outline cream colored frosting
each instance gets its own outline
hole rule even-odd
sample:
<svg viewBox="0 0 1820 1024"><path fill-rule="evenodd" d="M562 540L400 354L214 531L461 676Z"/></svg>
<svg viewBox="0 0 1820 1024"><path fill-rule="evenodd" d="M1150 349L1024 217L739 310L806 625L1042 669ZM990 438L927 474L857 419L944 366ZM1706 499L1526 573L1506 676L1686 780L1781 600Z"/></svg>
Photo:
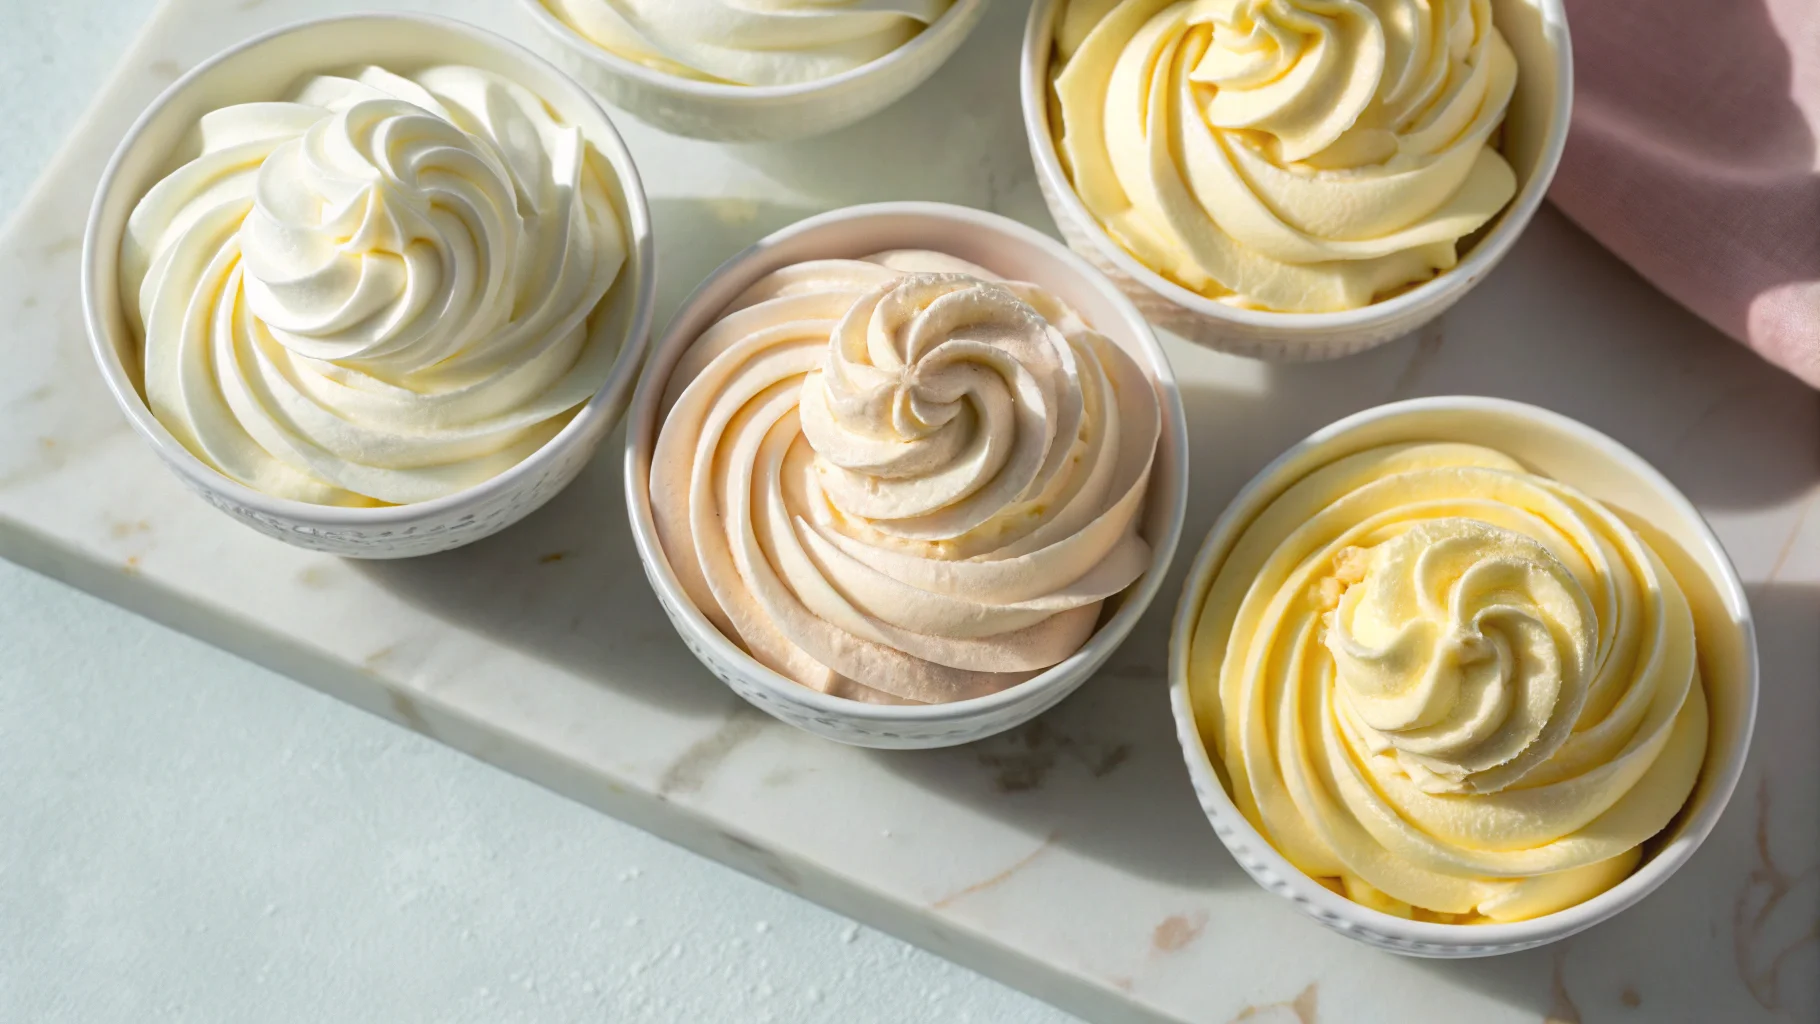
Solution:
<svg viewBox="0 0 1820 1024"><path fill-rule="evenodd" d="M1517 63L1482 0L1070 0L1057 24L1060 149L1076 191L1095 219L1142 263L1195 291L1236 304L1280 311L1313 312L1355 308L1456 265L1458 241L1487 223L1516 193L1515 174L1491 144L1515 87Z"/></svg>
<svg viewBox="0 0 1820 1024"><path fill-rule="evenodd" d="M645 0L542 0L569 27L602 49L656 70L693 79L752 86L792 85L835 76L883 57L904 44L947 11L950 0Z"/></svg>
<svg viewBox="0 0 1820 1024"><path fill-rule="evenodd" d="M1161 425L1155 389L1136 362L1050 293L938 253L910 251L791 265L756 282L686 351L669 378L651 472L651 505L661 545L690 600L721 630L767 666L813 689L874 702L945 702L981 696L1023 680L1073 654L1096 628L1101 604L1143 574L1151 556L1136 529Z"/></svg>
<svg viewBox="0 0 1820 1024"><path fill-rule="evenodd" d="M1408 444L1370 450L1332 463L1293 483L1244 529L1217 572L1195 626L1187 672L1200 729L1243 813L1294 866L1362 903L1397 914L1446 921L1519 921L1583 902L1623 880L1640 861L1639 845L1661 830L1686 802L1704 759L1708 724L1690 605L1673 575L1639 534L1601 503L1487 448L1455 444Z"/></svg>
<svg viewBox="0 0 1820 1024"><path fill-rule="evenodd" d="M309 81L291 102L249 102L212 111L200 121L200 153L153 186L130 216L122 252L123 303L144 340L144 392L154 416L192 453L231 478L274 496L324 504L417 503L465 489L513 466L550 439L604 383L619 351L595 313L626 260L625 235L608 192L608 170L575 127L560 122L541 98L492 72L445 65L404 77L377 68Z"/></svg>

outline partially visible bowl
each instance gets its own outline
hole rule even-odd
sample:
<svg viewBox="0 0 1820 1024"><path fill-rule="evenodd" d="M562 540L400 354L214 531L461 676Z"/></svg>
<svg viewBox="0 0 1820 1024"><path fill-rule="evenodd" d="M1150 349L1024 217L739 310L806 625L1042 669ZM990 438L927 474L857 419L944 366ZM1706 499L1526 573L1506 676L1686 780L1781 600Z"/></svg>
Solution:
<svg viewBox="0 0 1820 1024"><path fill-rule="evenodd" d="M1502 131L1502 150L1518 176L1519 192L1487 228L1470 237L1457 265L1432 279L1385 300L1339 312L1289 313L1241 308L1206 298L1144 265L1108 235L1080 199L1061 164L1050 119L1055 21L1065 0L1035 0L1026 26L1021 68L1023 118L1043 197L1061 232L1072 247L1115 281L1152 322L1200 345L1238 355L1277 361L1323 360L1357 353L1415 331L1447 310L1489 273L1511 248L1541 204L1556 171L1567 136L1572 97L1572 59L1563 0L1493 0L1494 19L1515 53L1519 67L1517 84Z"/></svg>
<svg viewBox="0 0 1820 1024"><path fill-rule="evenodd" d="M911 92L951 57L984 16L987 0L956 0L943 15L901 47L880 58L836 76L792 85L752 86L694 80L650 68L603 49L561 20L540 0L520 0L552 45L550 56L560 66L610 104L662 130L678 135L717 141L742 142L788 141L828 133L867 118Z"/></svg>
<svg viewBox="0 0 1820 1024"><path fill-rule="evenodd" d="M83 247L82 294L92 350L115 401L136 430L186 485L214 505L261 532L299 547L351 557L393 559L456 548L500 531L542 505L573 480L626 408L648 340L655 283L655 255L648 208L636 167L611 121L591 95L553 66L502 37L451 19L423 15L363 14L299 23L247 40L191 70L157 97L131 128L106 167L90 212ZM557 434L526 459L482 483L435 500L377 508L340 508L273 497L239 484L198 459L154 417L143 396L138 338L121 309L118 260L127 219L142 195L166 173L203 114L229 104L284 97L304 76L366 64L403 68L455 62L491 70L534 90L581 131L611 168L610 197L627 233L628 259L607 297L607 336L620 339L616 360L603 385Z"/></svg>
<svg viewBox="0 0 1820 1024"><path fill-rule="evenodd" d="M1092 268L1050 237L995 214L937 203L890 203L847 208L810 218L767 237L724 263L686 300L652 355L632 403L625 457L625 487L633 538L652 586L685 644L717 677L755 706L804 730L849 744L883 748L930 748L967 743L1013 728L1055 705L1086 681L1120 645L1157 593L1178 542L1186 509L1187 441L1180 393L1164 352L1138 311ZM994 694L947 704L892 706L865 703L820 693L766 668L718 630L691 601L676 576L658 538L650 501L651 459L660 429L659 408L670 374L688 347L747 286L771 271L812 258L856 258L899 247L941 250L1010 278L1040 284L1074 307L1093 327L1130 353L1153 379L1160 401L1162 428L1140 529L1152 552L1145 575L1107 602L1098 629L1078 652L1031 679Z"/></svg>
<svg viewBox="0 0 1820 1024"><path fill-rule="evenodd" d="M1560 940L1615 916L1656 889L1686 863L1717 823L1742 773L1754 725L1759 683L1754 627L1745 592L1724 549L1693 505L1645 460L1610 438L1559 413L1508 400L1459 396L1416 399L1367 409L1316 432L1265 467L1242 489L1210 531L1189 572L1176 612L1170 648L1171 697L1178 735L1194 789L1215 833L1252 879L1322 924L1352 939L1403 954L1442 958L1478 957L1513 952ZM1647 533L1652 547L1670 567L1692 605L1710 717L1706 757L1694 790L1670 825L1644 844L1645 859L1632 875L1588 901L1533 919L1511 923L1445 924L1410 920L1373 910L1333 892L1292 865L1237 808L1202 739L1190 686L1189 663L1193 636L1209 589L1229 552L1256 516L1296 481L1344 456L1384 445L1422 441L1462 442L1496 448L1536 471L1589 494Z"/></svg>

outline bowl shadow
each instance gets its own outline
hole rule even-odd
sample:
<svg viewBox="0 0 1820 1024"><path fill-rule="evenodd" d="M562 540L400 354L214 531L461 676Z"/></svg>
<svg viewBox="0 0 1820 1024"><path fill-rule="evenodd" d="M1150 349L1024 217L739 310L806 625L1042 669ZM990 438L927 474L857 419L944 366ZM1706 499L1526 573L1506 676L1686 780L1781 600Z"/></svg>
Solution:
<svg viewBox="0 0 1820 1024"><path fill-rule="evenodd" d="M998 212L1046 231L1053 230L1037 188L1022 125L1017 60L1028 5L990 1L978 27L947 63L914 91L874 117L826 135L788 143L741 144L728 147L728 153L766 177L827 208L889 200L941 201Z"/></svg>
<svg viewBox="0 0 1820 1024"><path fill-rule="evenodd" d="M1194 890L1250 886L1201 815L1182 760L1168 703L1166 653L1172 615L1188 567L1216 517L1247 480L1289 446L1330 421L1384 401L1427 394L1478 393L1519 398L1574 414L1636 448L1701 501L1759 504L1813 485L1820 430L1809 448L1765 454L1752 430L1734 430L1698 401L1665 402L1662 392L1710 396L1735 384L1782 418L1820 413L1812 394L1665 303L1636 304L1682 333L1670 339L1565 326L1576 310L1529 310L1514 282L1628 275L1614 260L1574 240L1578 230L1546 210L1506 265L1447 316L1417 334L1341 362L1276 366L1225 356L1165 335L1165 348L1181 379L1193 465L1183 542L1156 601L1105 669L1043 718L1005 735L948 750L867 754L913 783L1117 870ZM619 469L624 433L616 431L574 485L518 527L453 553L402 562L357 564L380 584L451 621L669 713L720 723L745 706L690 655L657 607L630 539ZM1815 591L1772 585L1755 594L1765 647L1765 711L1745 790L1786 764L1805 765L1808 787L1820 774L1810 742L1818 718L1810 686L1791 707L1771 707L1775 681L1812 679L1820 669L1812 626L1820 617ZM811 211L783 204L660 199L652 205L661 228L691 244L659 253L670 284L659 297L659 320L667 320L689 288L729 254ZM1571 943L1570 986L1582 985L1582 949L1609 932L1644 937L1718 888L1736 892L1737 858L1753 848L1748 818L1734 810L1691 863L1641 907ZM1548 1008L1556 951L1544 950L1490 961L1434 963L1425 968L1524 1008ZM1616 392L1598 377L1637 371L1640 344L1666 350L1672 358L1644 364L1655 377ZM1750 486L1702 474L1698 465L1715 461L1755 465ZM1569 382L1548 367L1570 356L1586 371ZM1628 962L1595 960L1597 971L1617 978Z"/></svg>
<svg viewBox="0 0 1820 1024"><path fill-rule="evenodd" d="M471 545L428 557L387 561L348 561L349 565L382 586L441 619L666 712L700 720L718 720L744 704L709 674L679 641L647 584L630 533L619 469L625 434L623 424L602 443L601 450L568 488L516 526Z"/></svg>

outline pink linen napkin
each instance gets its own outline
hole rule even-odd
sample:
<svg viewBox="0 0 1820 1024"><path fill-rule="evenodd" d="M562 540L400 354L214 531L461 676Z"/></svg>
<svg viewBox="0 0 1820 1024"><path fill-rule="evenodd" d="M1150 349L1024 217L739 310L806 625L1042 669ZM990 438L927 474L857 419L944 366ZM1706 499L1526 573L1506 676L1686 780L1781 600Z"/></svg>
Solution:
<svg viewBox="0 0 1820 1024"><path fill-rule="evenodd" d="M1668 295L1809 384L1820 388L1820 178L1815 139L1820 135L1820 3L1815 0L1567 0L1577 83L1570 138L1550 197L1564 212Z"/></svg>

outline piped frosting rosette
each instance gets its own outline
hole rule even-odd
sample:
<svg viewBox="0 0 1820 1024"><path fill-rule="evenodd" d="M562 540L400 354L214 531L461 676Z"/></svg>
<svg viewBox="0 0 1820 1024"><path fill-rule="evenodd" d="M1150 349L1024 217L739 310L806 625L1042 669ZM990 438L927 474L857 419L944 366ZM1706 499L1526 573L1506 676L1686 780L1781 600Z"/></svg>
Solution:
<svg viewBox="0 0 1820 1024"><path fill-rule="evenodd" d="M651 471L651 501L660 542L685 591L707 617L766 666L815 690L874 702L927 703L961 700L1001 690L1067 658L1095 631L1101 604L1146 571L1150 549L1136 532L1161 423L1154 387L1136 362L1054 296L1033 285L997 280L985 269L931 252L893 252L861 260L813 261L778 270L752 285L684 354L669 379Z"/></svg>
<svg viewBox="0 0 1820 1024"><path fill-rule="evenodd" d="M554 15L584 38L610 53L653 69L689 79L752 86L784 86L816 81L845 73L892 53L946 13L952 0L692 0L542 0Z"/></svg>
<svg viewBox="0 0 1820 1024"><path fill-rule="evenodd" d="M1495 25L1487 0L1068 0L1057 29L1060 152L1081 202L1115 240L1148 267L1201 294L1246 306L1296 313L1352 309L1456 265L1458 241L1486 224L1515 195L1516 176L1491 143L1515 89L1517 61Z"/></svg>
<svg viewBox="0 0 1820 1024"><path fill-rule="evenodd" d="M1457 444L1409 444L1369 450L1318 469L1290 487L1245 529L1218 570L1195 626L1188 673L1199 725L1241 811L1294 866L1359 902L1391 913L1447 922L1522 920L1577 904L1617 884L1640 863L1640 845L1667 825L1694 787L1707 743L1707 713L1689 604L1672 574L1642 536L1601 503L1489 449Z"/></svg>
<svg viewBox="0 0 1820 1024"><path fill-rule="evenodd" d="M377 68L310 80L291 102L249 102L212 111L199 121L200 153L156 184L131 213L122 254L124 304L144 338L144 386L153 415L191 452L229 477L270 495L321 504L364 505L426 501L472 486L518 463L555 434L607 378L619 351L595 313L626 260L626 243L603 165L576 127L562 123L538 95L485 70L443 65L405 77Z"/></svg>

